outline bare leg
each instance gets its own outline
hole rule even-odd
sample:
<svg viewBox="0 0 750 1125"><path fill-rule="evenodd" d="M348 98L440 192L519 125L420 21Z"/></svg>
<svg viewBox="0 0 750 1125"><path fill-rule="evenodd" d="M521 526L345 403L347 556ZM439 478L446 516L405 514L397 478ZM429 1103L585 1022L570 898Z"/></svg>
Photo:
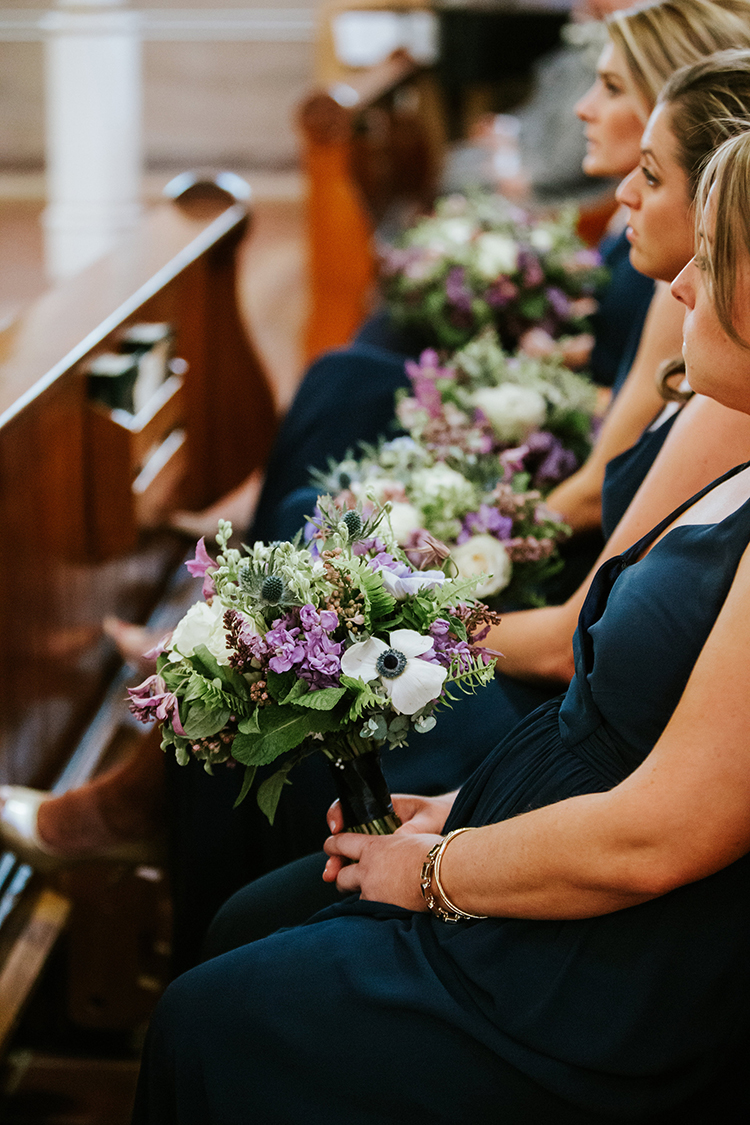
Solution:
<svg viewBox="0 0 750 1125"><path fill-rule="evenodd" d="M230 521L236 531L242 534L250 524L255 512L263 483L263 472L258 468L240 485L207 508L199 512L187 511L174 511L167 520L170 527L184 534L197 539L203 536L210 539L215 536L220 518Z"/></svg>

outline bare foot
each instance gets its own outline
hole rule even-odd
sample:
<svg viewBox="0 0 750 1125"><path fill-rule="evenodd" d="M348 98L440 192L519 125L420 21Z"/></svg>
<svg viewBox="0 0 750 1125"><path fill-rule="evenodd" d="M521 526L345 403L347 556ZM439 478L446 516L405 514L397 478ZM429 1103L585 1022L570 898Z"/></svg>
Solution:
<svg viewBox="0 0 750 1125"><path fill-rule="evenodd" d="M152 839L163 832L165 783L164 756L159 745L159 739L155 734L141 740L125 761L91 782L57 796L51 796L39 805L37 817L37 831L42 843L58 854L80 857L103 855L108 851L133 842Z"/></svg>
<svg viewBox="0 0 750 1125"><path fill-rule="evenodd" d="M242 484L215 503L202 511L174 511L168 519L168 527L197 540L202 537L212 539L216 534L219 519L230 520L236 532L242 535L249 526L255 512L263 483L263 472L259 469L253 472Z"/></svg>
<svg viewBox="0 0 750 1125"><path fill-rule="evenodd" d="M144 626L127 623L114 616L109 616L104 619L102 626L103 632L114 641L123 660L144 674L155 672L156 658L152 651L161 648L168 642L171 632L166 632L162 629L149 629Z"/></svg>

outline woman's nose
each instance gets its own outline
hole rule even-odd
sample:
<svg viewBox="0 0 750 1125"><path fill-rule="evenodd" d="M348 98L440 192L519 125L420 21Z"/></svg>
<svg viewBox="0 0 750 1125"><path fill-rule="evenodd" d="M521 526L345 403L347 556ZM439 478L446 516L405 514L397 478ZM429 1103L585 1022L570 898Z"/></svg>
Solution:
<svg viewBox="0 0 750 1125"><path fill-rule="evenodd" d="M617 201L631 209L637 208L640 203L640 196L636 188L636 182L640 169L636 168L621 181L615 193Z"/></svg>
<svg viewBox="0 0 750 1125"><path fill-rule="evenodd" d="M575 106L575 113L582 121L589 121L593 118L594 104L594 98L596 86L594 84L579 100Z"/></svg>
<svg viewBox="0 0 750 1125"><path fill-rule="evenodd" d="M694 275L697 268L695 264L695 260L691 259L672 282L670 287L673 296L684 304L691 310L694 306L695 296Z"/></svg>

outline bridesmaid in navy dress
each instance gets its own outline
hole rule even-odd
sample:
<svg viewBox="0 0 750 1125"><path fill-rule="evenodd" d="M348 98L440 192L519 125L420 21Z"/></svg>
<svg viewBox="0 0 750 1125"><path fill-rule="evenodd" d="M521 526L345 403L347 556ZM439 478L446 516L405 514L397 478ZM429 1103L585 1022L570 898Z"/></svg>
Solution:
<svg viewBox="0 0 750 1125"><path fill-rule="evenodd" d="M327 877L352 896L299 925L209 961L173 983L158 1007L148 1036L134 1122L186 1125L333 1121L380 1125L397 1121L542 1123L643 1122L695 1098L750 1029L750 778L747 736L750 719L750 462L722 476L599 571L583 607L575 640L576 672L567 694L542 706L503 740L456 797L399 800L404 827L391 837L363 837L338 831L326 841ZM750 131L727 142L708 168L701 197L701 249L673 284L687 309L684 352L691 386L731 408L750 413L750 217L744 204L750 189Z"/></svg>

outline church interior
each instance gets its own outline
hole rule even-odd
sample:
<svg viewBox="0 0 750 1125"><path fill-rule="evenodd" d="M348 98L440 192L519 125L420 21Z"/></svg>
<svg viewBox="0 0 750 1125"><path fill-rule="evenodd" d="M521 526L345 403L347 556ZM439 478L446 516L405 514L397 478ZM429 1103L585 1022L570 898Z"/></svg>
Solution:
<svg viewBox="0 0 750 1125"><path fill-rule="evenodd" d="M273 439L308 366L329 349L345 347L376 306L376 241L391 239L466 175L492 180L487 121L513 114L530 96L536 59L555 49L572 3L562 0L228 0L6 0L0 7L0 574L6 596L0 609L0 785L33 787L60 795L104 774L154 733L135 724L126 707L126 689L142 677L101 624L109 617L155 629L194 592L180 579L189 542L169 518L175 511L205 511L265 465ZM166 849L132 861L29 865L3 843L0 858L0 1119L8 1125L124 1125L129 1119L145 1025L173 972L173 897ZM610 188L584 195L581 233L593 245L614 209ZM124 410L113 373L131 372L135 338L142 400ZM143 389L143 355L162 365Z"/></svg>

